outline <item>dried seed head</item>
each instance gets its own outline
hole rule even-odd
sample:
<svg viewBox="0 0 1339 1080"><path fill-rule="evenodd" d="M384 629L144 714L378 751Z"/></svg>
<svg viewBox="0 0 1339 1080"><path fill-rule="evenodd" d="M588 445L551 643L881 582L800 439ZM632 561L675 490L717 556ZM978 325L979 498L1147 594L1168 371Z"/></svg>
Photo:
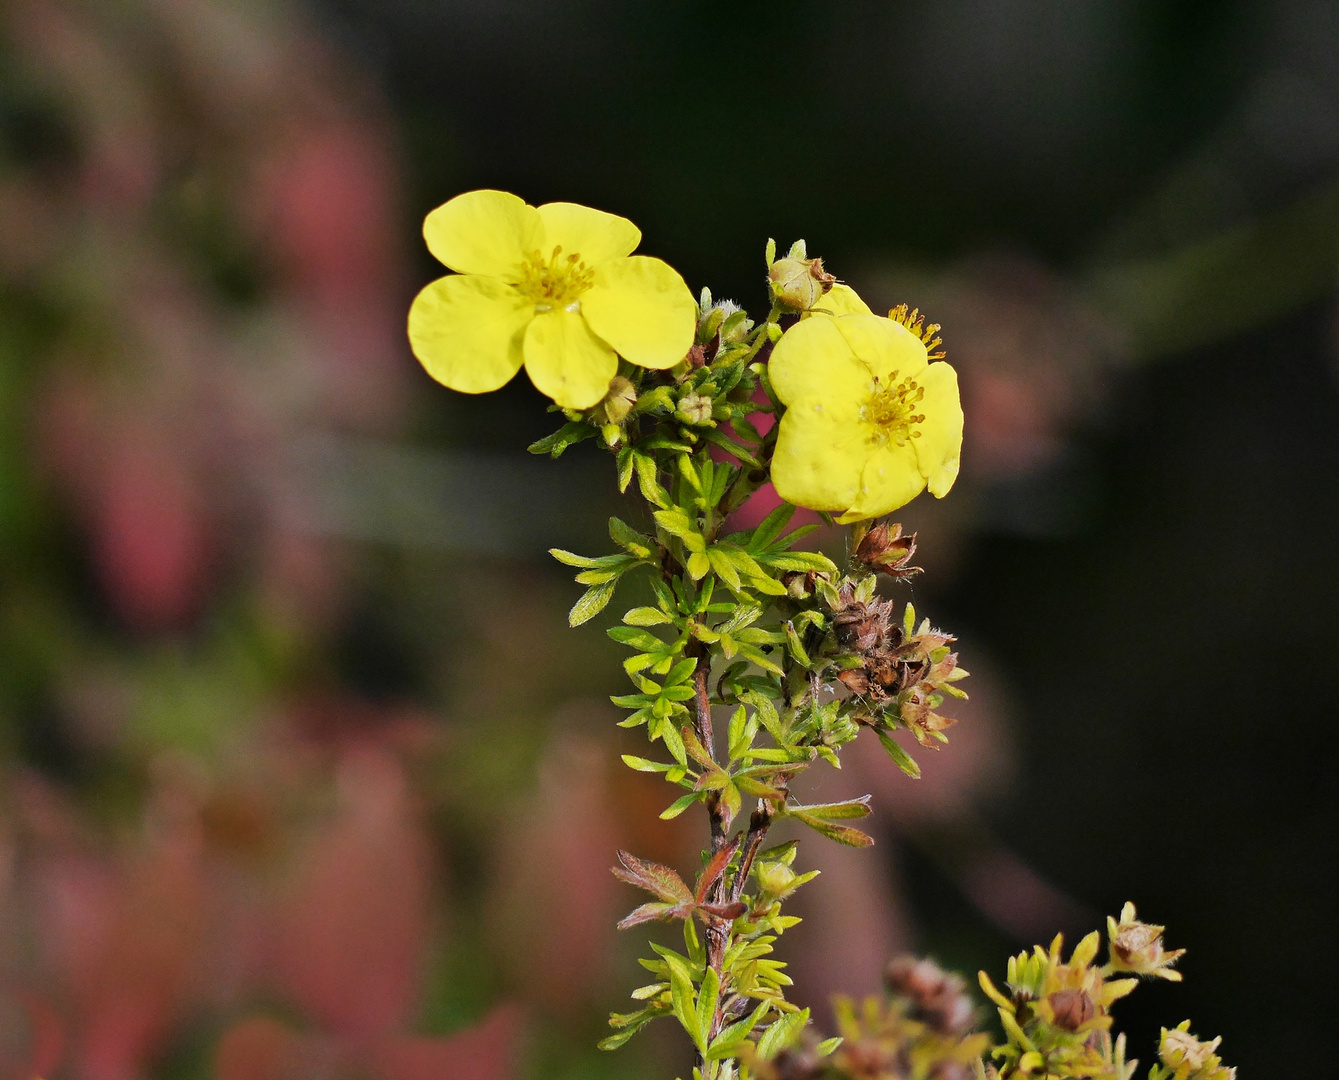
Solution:
<svg viewBox="0 0 1339 1080"><path fill-rule="evenodd" d="M967 1031L972 1025L974 1010L965 990L965 983L959 976L943 971L931 960L904 956L892 960L885 970L884 979L889 992L909 1000L911 1016L946 1034L955 1034Z"/></svg>
<svg viewBox="0 0 1339 1080"><path fill-rule="evenodd" d="M916 534L903 535L900 524L882 521L870 529L861 540L854 554L854 559L873 570L880 571L900 580L921 572L921 568L908 565L916 550Z"/></svg>
<svg viewBox="0 0 1339 1080"><path fill-rule="evenodd" d="M1116 971L1127 971L1143 975L1152 975L1178 982L1182 975L1170 967L1185 953L1184 949L1165 951L1162 944L1163 927L1142 922L1137 919L1135 906L1128 902L1124 905L1119 922L1108 916L1108 938L1111 968Z"/></svg>
<svg viewBox="0 0 1339 1080"><path fill-rule="evenodd" d="M1216 1053L1221 1037L1205 1043L1189 1032L1190 1021L1186 1020L1173 1029L1162 1029L1159 1049L1159 1056L1164 1066L1171 1070L1176 1080L1235 1080L1236 1070L1223 1065L1220 1057Z"/></svg>

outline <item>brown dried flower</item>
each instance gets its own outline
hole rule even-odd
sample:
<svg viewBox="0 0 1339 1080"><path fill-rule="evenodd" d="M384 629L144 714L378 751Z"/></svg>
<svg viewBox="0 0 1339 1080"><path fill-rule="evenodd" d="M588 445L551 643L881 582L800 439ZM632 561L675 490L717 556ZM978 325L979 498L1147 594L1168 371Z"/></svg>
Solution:
<svg viewBox="0 0 1339 1080"><path fill-rule="evenodd" d="M903 580L922 572L920 567L908 565L916 550L916 534L903 535L901 525L897 523L890 524L885 520L873 526L860 541L854 554L855 560L871 569L885 573L897 580Z"/></svg>

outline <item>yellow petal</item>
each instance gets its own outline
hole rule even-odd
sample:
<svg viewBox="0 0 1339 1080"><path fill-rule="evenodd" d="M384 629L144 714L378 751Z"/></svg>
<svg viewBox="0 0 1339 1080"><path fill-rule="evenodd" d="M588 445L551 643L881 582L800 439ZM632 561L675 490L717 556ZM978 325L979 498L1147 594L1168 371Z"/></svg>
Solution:
<svg viewBox="0 0 1339 1080"><path fill-rule="evenodd" d="M543 224L537 210L510 193L492 190L478 190L459 195L428 214L424 222L424 236L430 251L438 260L459 273L492 275L513 282L519 279L518 270L521 262L529 254L538 250L543 240Z"/></svg>
<svg viewBox="0 0 1339 1080"><path fill-rule="evenodd" d="M563 309L536 315L525 333L524 352L526 370L535 386L562 407L576 409L591 408L604 397L617 370L617 359L612 349L592 333L580 315Z"/></svg>
<svg viewBox="0 0 1339 1080"><path fill-rule="evenodd" d="M907 504L924 490L927 481L920 471L915 450L910 446L892 444L880 448L869 458L862 471L860 491L848 510L839 520L844 523L856 520L881 516Z"/></svg>
<svg viewBox="0 0 1339 1080"><path fill-rule="evenodd" d="M801 316L807 318L814 315L825 315L838 316L856 314L872 315L871 310L851 287L839 283L834 285L830 291L822 296L817 306Z"/></svg>
<svg viewBox="0 0 1339 1080"><path fill-rule="evenodd" d="M940 499L950 490L958 474L964 426L964 418L960 400L956 372L948 363L940 361L931 364L917 379L926 392L916 408L927 419L916 427L920 436L912 440L918 459L920 470L927 478L930 492Z"/></svg>
<svg viewBox="0 0 1339 1080"><path fill-rule="evenodd" d="M430 283L416 297L409 312L408 329L412 350L431 376L452 389L468 393L482 393L498 389L513 377L523 363L522 342L525 326L533 316L533 305L519 296L514 289L495 278L476 275L451 275Z"/></svg>
<svg viewBox="0 0 1339 1080"><path fill-rule="evenodd" d="M644 256L610 260L595 269L593 285L581 297L581 312L594 331L629 361L647 368L666 369L683 360L693 343L697 312L696 304L681 276L661 260Z"/></svg>
<svg viewBox="0 0 1339 1080"><path fill-rule="evenodd" d="M871 315L852 315L831 320L832 324L840 331L857 357L862 360L885 388L891 385L893 371L898 372L898 379L916 375L927 366L927 354L924 343L898 322L887 318Z"/></svg>
<svg viewBox="0 0 1339 1080"><path fill-rule="evenodd" d="M859 407L870 394L872 381L870 370L857 359L846 338L836 327L837 319L820 318L802 321L788 330L774 348L768 367L772 385L781 401L789 405L803 398L814 398L828 403L829 415L836 419L833 409L842 408L853 418L858 414Z"/></svg>
<svg viewBox="0 0 1339 1080"><path fill-rule="evenodd" d="M834 419L825 407L829 402L813 398L803 398L793 404L782 417L772 468L772 480L779 495L786 501L815 510L846 510L858 496L863 468L870 455L870 429L847 416Z"/></svg>
<svg viewBox="0 0 1339 1080"><path fill-rule="evenodd" d="M625 257L635 250L641 239L640 230L630 221L622 217L573 203L558 202L541 205L537 210L545 229L542 254L548 259L554 246L561 245L563 255L577 254L588 267L615 258Z"/></svg>

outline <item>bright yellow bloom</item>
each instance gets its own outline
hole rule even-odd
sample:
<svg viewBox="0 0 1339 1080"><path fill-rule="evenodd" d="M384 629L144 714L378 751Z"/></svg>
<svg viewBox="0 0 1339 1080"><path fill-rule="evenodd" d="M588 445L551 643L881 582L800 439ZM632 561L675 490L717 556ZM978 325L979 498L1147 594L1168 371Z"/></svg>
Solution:
<svg viewBox="0 0 1339 1080"><path fill-rule="evenodd" d="M878 517L906 504L927 487L938 498L946 494L957 478L964 423L955 370L945 362L932 362L927 349L933 331L923 334L919 321L898 308L893 319L858 313L806 318L786 332L775 348L768 367L773 388L788 410L782 416L771 476L780 496L791 503L817 510L840 511L842 522ZM840 303L848 311L864 305L853 292Z"/></svg>
<svg viewBox="0 0 1339 1080"><path fill-rule="evenodd" d="M694 340L697 305L680 275L660 259L630 255L642 238L639 229L624 218L572 203L550 203L535 208L507 192L483 190L461 194L428 214L423 231L431 253L456 273L431 282L416 298L409 313L409 337L416 356L433 377L452 389L473 394L500 389L523 365L535 386L564 408L585 409L603 399L617 370L617 354L642 367L666 369L683 360Z"/></svg>
<svg viewBox="0 0 1339 1080"><path fill-rule="evenodd" d="M817 316L830 315L872 314L871 310L852 288L842 283L836 283L827 293L823 295L812 309L804 313L800 318L805 319Z"/></svg>

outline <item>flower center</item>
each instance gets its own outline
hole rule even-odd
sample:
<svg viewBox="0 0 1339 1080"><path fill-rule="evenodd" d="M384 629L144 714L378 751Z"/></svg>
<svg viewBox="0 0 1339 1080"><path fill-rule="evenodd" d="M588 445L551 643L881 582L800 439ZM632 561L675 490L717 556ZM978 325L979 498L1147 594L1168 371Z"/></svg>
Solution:
<svg viewBox="0 0 1339 1080"><path fill-rule="evenodd" d="M561 246L556 246L547 260L538 250L529 254L521 265L520 278L516 286L524 296L534 302L537 312L545 312L558 308L577 309L578 298L593 283L593 273L575 253L563 257Z"/></svg>
<svg viewBox="0 0 1339 1080"><path fill-rule="evenodd" d="M873 381L872 392L861 410L861 418L876 429L875 438L876 442L891 442L902 447L922 434L913 427L926 419L925 415L916 412L916 405L924 397L924 388L909 376L897 382L898 371L894 370L890 375L888 388L881 386L877 377Z"/></svg>

